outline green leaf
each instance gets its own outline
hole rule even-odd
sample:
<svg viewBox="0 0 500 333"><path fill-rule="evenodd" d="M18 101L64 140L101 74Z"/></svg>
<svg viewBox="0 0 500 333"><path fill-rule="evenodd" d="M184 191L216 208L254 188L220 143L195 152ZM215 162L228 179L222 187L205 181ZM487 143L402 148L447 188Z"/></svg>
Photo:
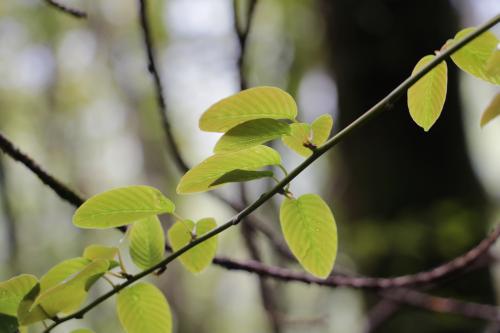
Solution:
<svg viewBox="0 0 500 333"><path fill-rule="evenodd" d="M172 319L169 305L161 291L150 283L140 282L126 288L119 293L117 297L117 304L116 308L119 319L123 327L127 333L170 333L172 330Z"/></svg>
<svg viewBox="0 0 500 333"><path fill-rule="evenodd" d="M3 333L17 333L18 331L18 321L16 317L0 313L0 332Z"/></svg>
<svg viewBox="0 0 500 333"><path fill-rule="evenodd" d="M499 77L500 75L500 42L488 59L486 65L486 73L491 76L495 77Z"/></svg>
<svg viewBox="0 0 500 333"><path fill-rule="evenodd" d="M130 243L130 247L129 249L132 260L136 266L142 269L147 269L161 261L163 259L165 242L164 232L160 222L157 216L153 216L137 222L133 225L129 235Z"/></svg>
<svg viewBox="0 0 500 333"><path fill-rule="evenodd" d="M211 184L230 171L239 169L244 170L256 170L269 165L277 165L281 161L279 153L273 149L269 147L261 145L234 152L213 155L188 171L181 179L177 187L177 193L182 194L207 191L221 185L214 186Z"/></svg>
<svg viewBox="0 0 500 333"><path fill-rule="evenodd" d="M168 199L158 190L152 187L146 186L128 186L114 189L96 195L87 200L83 205L78 208L73 217L73 224L81 228L87 228L104 229L126 225L151 216L164 213L172 213L175 208L174 204Z"/></svg>
<svg viewBox="0 0 500 333"><path fill-rule="evenodd" d="M118 255L118 251L119 251L117 247L109 247L97 244L94 244L87 246L84 251L83 256L85 258L91 260L99 259L112 260Z"/></svg>
<svg viewBox="0 0 500 333"><path fill-rule="evenodd" d="M489 31L486 31L456 52L450 56L457 66L464 71L483 80L487 81L494 84L500 84L500 72L496 71L491 72L487 70L489 60L498 45L499 41L495 35ZM467 28L457 33L453 40L447 45L452 45L465 37L477 29L475 28Z"/></svg>
<svg viewBox="0 0 500 333"><path fill-rule="evenodd" d="M280 221L282 230L286 241L292 252L304 269L315 276L322 278L326 278L332 271L336 256L337 250L337 232L334 218L327 204L318 195L312 194L307 194L295 199L285 198L281 206L280 213Z"/></svg>
<svg viewBox="0 0 500 333"><path fill-rule="evenodd" d="M193 239L193 234L198 238L217 227L216 221L212 218L205 218L198 221L196 224L190 220L178 221L168 230L168 239L174 251L176 251L189 244ZM215 236L197 245L180 256L180 261L190 272L195 273L201 272L203 270L211 263L216 253L217 247L217 236Z"/></svg>
<svg viewBox="0 0 500 333"><path fill-rule="evenodd" d="M32 309L38 305L41 305L42 307L49 316L55 316L58 312L70 313L75 311L80 307L87 297L87 292L92 285L109 269L109 261L102 259L96 259L89 264L80 271L69 278L54 286L45 291L43 290L32 305Z"/></svg>
<svg viewBox="0 0 500 333"><path fill-rule="evenodd" d="M77 329L70 332L73 333L93 333L95 332L89 329L83 328L80 329Z"/></svg>
<svg viewBox="0 0 500 333"><path fill-rule="evenodd" d="M87 266L92 262L86 258L79 257L70 259L69 259L59 263L50 269L45 275L40 278L40 284L41 292L44 292L67 279L71 276L83 270Z"/></svg>
<svg viewBox="0 0 500 333"><path fill-rule="evenodd" d="M282 137L282 140L285 145L300 155L306 157L310 156L312 153L311 149L304 146L304 144L312 141L311 125L304 123L295 123L290 125L291 129L290 135L286 135Z"/></svg>
<svg viewBox="0 0 500 333"><path fill-rule="evenodd" d="M210 186L214 186L234 182L242 182L254 180L273 176L273 171L253 171L237 169L229 172L220 177L210 184Z"/></svg>
<svg viewBox="0 0 500 333"><path fill-rule="evenodd" d="M42 309L39 305L33 306L34 303L40 292L40 285L38 282L26 295L21 302L18 308L17 313L18 321L20 325L29 325L36 322L44 320L48 318L48 316Z"/></svg>
<svg viewBox="0 0 500 333"><path fill-rule="evenodd" d="M439 117L443 108L446 96L447 86L447 64L443 61L415 83L413 86L408 89L408 97L407 101L410 114L413 120L426 131L430 129ZM413 75L419 71L434 59L435 55L427 55L420 60L415 67L411 75Z"/></svg>
<svg viewBox="0 0 500 333"><path fill-rule="evenodd" d="M10 316L16 317L18 307L22 300L37 283L38 281L36 277L32 275L26 274L22 274L0 283L0 313Z"/></svg>
<svg viewBox="0 0 500 333"><path fill-rule="evenodd" d="M486 109L481 116L480 125L482 127L484 126L492 120L497 117L500 116L500 93L497 93Z"/></svg>
<svg viewBox="0 0 500 333"><path fill-rule="evenodd" d="M293 97L279 88L263 86L247 89L220 101L209 108L201 117L199 123L200 130L214 132L225 132L237 125L251 120L263 118L280 119L287 119L294 120L297 114L297 107Z"/></svg>
<svg viewBox="0 0 500 333"><path fill-rule="evenodd" d="M290 126L284 122L272 119L257 119L243 123L232 128L221 137L214 148L214 153L221 153L234 151L248 148L259 145L290 133Z"/></svg>
<svg viewBox="0 0 500 333"><path fill-rule="evenodd" d="M323 114L313 121L311 125L312 135L312 143L318 147L325 143L329 137L333 126L333 120L331 116L327 114Z"/></svg>

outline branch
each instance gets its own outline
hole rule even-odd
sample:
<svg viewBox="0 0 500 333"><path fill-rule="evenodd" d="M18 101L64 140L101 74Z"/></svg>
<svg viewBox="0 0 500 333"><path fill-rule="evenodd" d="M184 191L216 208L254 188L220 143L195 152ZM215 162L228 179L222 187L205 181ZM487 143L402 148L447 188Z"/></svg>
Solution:
<svg viewBox="0 0 500 333"><path fill-rule="evenodd" d="M45 1L48 5L53 7L59 10L76 18L83 19L87 18L87 13L83 11L76 9L71 8L65 5L59 3L55 0L45 0Z"/></svg>
<svg viewBox="0 0 500 333"><path fill-rule="evenodd" d="M0 150L15 160L21 163L38 176L39 179L46 185L56 192L59 197L77 207L81 205L85 200L47 172L31 158L16 147L15 147L13 143L0 133Z"/></svg>
<svg viewBox="0 0 500 333"><path fill-rule="evenodd" d="M239 71L240 85L240 90L246 89L248 85L244 71L244 63L248 36L251 28L255 10L257 4L257 0L250 0L247 11L246 16L247 20L245 29L239 24L238 15L238 5L237 7L238 0L234 0L233 3L234 13L233 11L234 19L234 24L235 30L237 34L238 39L240 48L240 56L238 57L237 66Z"/></svg>
<svg viewBox="0 0 500 333"><path fill-rule="evenodd" d="M413 290L405 289L397 289L390 292L391 293L383 292L383 297L384 297L398 303L401 303L424 309L433 312L459 315L464 317L484 320L496 322L500 322L500 309L496 306L478 303L461 301L456 299L433 296Z"/></svg>
<svg viewBox="0 0 500 333"><path fill-rule="evenodd" d="M171 125L167 115L167 111L166 104L163 92L163 88L160 76L156 64L153 51L153 42L149 26L147 12L147 0L139 0L139 14L140 24L143 35L143 39L148 61L148 69L153 78L156 96L159 109L158 109L166 138L168 147L170 147L176 165L183 173L187 172L190 168L184 160L176 143L171 130Z"/></svg>

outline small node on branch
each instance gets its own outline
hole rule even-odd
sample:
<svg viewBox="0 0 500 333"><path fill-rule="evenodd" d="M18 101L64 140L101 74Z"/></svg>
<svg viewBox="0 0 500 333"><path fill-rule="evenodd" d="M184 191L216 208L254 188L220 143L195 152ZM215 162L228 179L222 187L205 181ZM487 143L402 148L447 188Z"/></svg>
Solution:
<svg viewBox="0 0 500 333"><path fill-rule="evenodd" d="M314 144L308 140L303 143L303 146L309 149L313 152L315 152L316 151L318 147Z"/></svg>

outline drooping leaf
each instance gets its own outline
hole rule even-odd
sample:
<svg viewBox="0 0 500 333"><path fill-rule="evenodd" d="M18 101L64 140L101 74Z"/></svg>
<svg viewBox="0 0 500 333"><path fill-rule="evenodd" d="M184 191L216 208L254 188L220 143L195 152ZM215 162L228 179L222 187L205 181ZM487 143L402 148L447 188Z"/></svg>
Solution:
<svg viewBox="0 0 500 333"><path fill-rule="evenodd" d="M314 120L311 125L312 135L312 143L318 147L322 145L328 139L332 129L333 125L333 120L330 114L323 114Z"/></svg>
<svg viewBox="0 0 500 333"><path fill-rule="evenodd" d="M43 290L38 296L32 306L32 309L38 305L42 306L45 311L49 316L53 316L60 312L66 313L70 313L77 310L85 300L87 296L87 292L92 285L109 269L109 261L102 259L96 259L86 266L79 272L73 275L69 278L54 286L46 290Z"/></svg>
<svg viewBox="0 0 500 333"><path fill-rule="evenodd" d="M168 239L174 251L176 251L190 243L193 239L193 235L198 238L217 227L216 222L213 218L205 218L198 221L196 224L190 220L178 221L168 230ZM197 245L180 256L179 258L181 262L190 272L195 273L201 272L203 270L211 263L216 253L217 247L217 236L215 236Z"/></svg>
<svg viewBox="0 0 500 333"><path fill-rule="evenodd" d="M498 38L490 31L486 31L456 52L451 55L452 60L460 69L481 79L496 84L500 84L500 71L487 71L488 61L489 61L499 42ZM448 44L452 45L465 37L474 31L477 28L467 28L457 33L453 40Z"/></svg>
<svg viewBox="0 0 500 333"><path fill-rule="evenodd" d="M119 319L123 327L127 333L170 333L172 330L172 321L170 308L162 292L150 283L139 282L123 290L118 294L116 308Z"/></svg>
<svg viewBox="0 0 500 333"><path fill-rule="evenodd" d="M484 126L492 120L497 117L500 116L500 93L497 93L486 109L481 116L480 125L482 127Z"/></svg>
<svg viewBox="0 0 500 333"><path fill-rule="evenodd" d="M210 186L214 186L234 182L242 182L254 180L273 176L273 171L256 171L236 169L229 172L220 177L210 184Z"/></svg>
<svg viewBox="0 0 500 333"><path fill-rule="evenodd" d="M295 123L290 125L291 129L290 135L284 135L282 138L283 143L298 154L302 156L307 157L312 154L312 150L304 146L304 144L312 141L311 125L304 123Z"/></svg>
<svg viewBox="0 0 500 333"><path fill-rule="evenodd" d="M222 153L244 149L259 145L290 133L290 126L284 122L273 119L256 119L238 125L232 128L221 137L214 148L214 153Z"/></svg>
<svg viewBox="0 0 500 333"><path fill-rule="evenodd" d="M130 247L129 249L132 260L136 266L142 269L147 269L161 261L163 259L165 242L164 232L160 222L157 216L153 216L134 223L129 235L130 243Z"/></svg>
<svg viewBox="0 0 500 333"><path fill-rule="evenodd" d="M59 263L50 269L46 274L42 276L40 280L40 284L41 292L44 292L67 279L71 276L83 270L87 266L91 263L91 260L82 257L78 257L63 261Z"/></svg>
<svg viewBox="0 0 500 333"><path fill-rule="evenodd" d="M18 331L18 321L16 317L0 313L0 332L3 333L17 333Z"/></svg>
<svg viewBox="0 0 500 333"><path fill-rule="evenodd" d="M199 123L200 130L214 132L225 132L237 125L251 120L264 118L279 119L287 119L294 120L297 114L297 107L293 98L287 93L279 88L263 86L248 89L240 92L227 98L223 99L209 108L201 117Z"/></svg>
<svg viewBox="0 0 500 333"><path fill-rule="evenodd" d="M22 274L0 283L0 313L8 316L17 317L17 310L21 301L37 283L38 281L36 277L32 275L26 274Z"/></svg>
<svg viewBox="0 0 500 333"><path fill-rule="evenodd" d="M295 199L285 198L280 209L280 223L286 241L292 252L304 269L315 276L322 278L326 278L332 271L336 256L337 250L337 233L335 221L332 213L329 207L318 195L312 194L307 194Z"/></svg>
<svg viewBox="0 0 500 333"><path fill-rule="evenodd" d="M28 325L47 319L48 315L42 309L39 305L34 306L35 299L37 298L40 292L40 285L38 282L25 296L21 302L18 308L17 313L18 321L20 325Z"/></svg>
<svg viewBox="0 0 500 333"><path fill-rule="evenodd" d="M81 228L86 228L103 229L121 226L129 224L153 215L173 212L175 208L174 204L168 199L158 190L152 187L146 186L128 186L114 189L96 195L87 200L83 205L78 208L73 217L73 224Z"/></svg>
<svg viewBox="0 0 500 333"><path fill-rule="evenodd" d="M118 248L116 247L110 247L97 244L93 244L88 246L84 249L83 257L90 260L100 259L111 260L113 260L118 254Z"/></svg>
<svg viewBox="0 0 500 333"><path fill-rule="evenodd" d="M430 129L439 117L443 108L446 96L447 86L447 64L443 61L415 83L413 86L408 89L408 97L407 101L410 114L413 120L426 131ZM415 67L411 75L413 75L419 71L436 57L433 55L427 55L420 60Z"/></svg>
<svg viewBox="0 0 500 333"><path fill-rule="evenodd" d="M181 179L177 187L177 193L184 194L210 190L221 185L211 186L212 183L230 171L238 169L245 170L256 170L266 166L279 164L281 160L278 152L269 147L261 145L238 151L214 155L206 159L186 173Z"/></svg>
<svg viewBox="0 0 500 333"><path fill-rule="evenodd" d="M499 77L500 75L500 42L496 47L495 49L488 59L486 65L486 73L491 76L495 77Z"/></svg>

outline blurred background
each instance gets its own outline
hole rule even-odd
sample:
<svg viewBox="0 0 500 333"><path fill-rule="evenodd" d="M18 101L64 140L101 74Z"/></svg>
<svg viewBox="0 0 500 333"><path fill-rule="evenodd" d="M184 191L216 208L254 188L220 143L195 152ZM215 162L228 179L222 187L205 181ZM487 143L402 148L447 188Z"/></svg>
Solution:
<svg viewBox="0 0 500 333"><path fill-rule="evenodd" d="M64 1L67 5L85 10L90 18L79 21L36 0L0 1L0 131L54 175L86 197L114 187L136 184L154 185L175 201L180 215L193 219L212 216L221 224L235 213L208 194L178 196L174 190L181 175L167 153L138 22L138 3L132 0ZM291 188L295 195L313 192L325 197L336 217L339 234L339 253L335 269L352 274L386 276L416 272L458 256L482 239L500 217L500 120L480 129L478 119L498 88L458 71L449 63L450 79L444 113L429 133L424 133L410 118L403 98L295 179ZM478 25L500 12L498 0L423 0L410 2L399 0L260 0L257 5L249 38L244 70L249 86L274 85L289 91L298 101L301 121L311 121L324 112L333 115L335 132L344 127L405 79L422 56L435 52L461 28ZM372 328L373 308L380 304L376 294L344 288L329 289L295 283L271 283L278 323L272 326L262 304L257 277L243 272L230 272L214 266L194 277L176 262L159 278L152 278L166 293L173 312L176 332L428 332L498 332L498 327L488 323L398 306L382 324ZM192 166L210 155L219 135L198 130L198 117L213 103L239 90L239 46L234 26L233 2L229 0L150 0L149 5L153 36L174 136L187 162ZM0 281L22 272L40 276L60 260L78 256L87 244L126 245L121 234L113 230L96 232L76 229L70 223L74 208L57 197L28 170L5 155L0 155ZM500 275L495 264L435 287L436 294L495 304ZM86 326L98 332L122 332L114 312L114 301L108 301L80 322L71 321L55 332ZM218 254L243 259L250 257L237 227L222 234ZM255 213L279 233L277 208L282 198L276 197ZM260 234L256 235L266 263L301 268L284 262ZM289 171L302 160L278 143L274 147L279 150ZM249 199L256 199L270 184L260 181L247 185ZM229 185L220 192L227 197L238 196L238 187ZM107 285L97 285L95 295L107 289Z"/></svg>

